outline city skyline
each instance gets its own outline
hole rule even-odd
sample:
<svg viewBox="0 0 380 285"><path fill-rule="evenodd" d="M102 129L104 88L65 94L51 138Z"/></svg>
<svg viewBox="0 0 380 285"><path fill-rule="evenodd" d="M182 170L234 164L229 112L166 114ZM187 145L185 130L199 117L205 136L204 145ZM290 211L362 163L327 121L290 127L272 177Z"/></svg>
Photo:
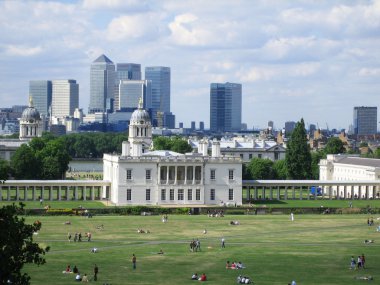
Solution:
<svg viewBox="0 0 380 285"><path fill-rule="evenodd" d="M347 129L352 122L352 111L355 106L379 106L380 74L380 1L218 1L218 5L208 5L203 1L157 1L151 3L142 1L121 1L73 0L44 2L32 1L1 1L0 6L3 12L0 17L2 42L0 52L1 65L0 76L1 83L0 94L3 106L28 105L29 80L75 79L79 85L80 107L87 112L90 95L90 78L89 74L91 63L102 54L107 55L114 63L133 62L141 65L142 70L149 66L166 66L171 68L171 111L176 117L176 122L183 122L188 128L191 121L203 121L209 129L209 83L235 82L242 84L242 122L247 124L249 128L266 126L269 120L273 121L275 129L282 128L286 121L297 121L303 116L305 123Z"/></svg>

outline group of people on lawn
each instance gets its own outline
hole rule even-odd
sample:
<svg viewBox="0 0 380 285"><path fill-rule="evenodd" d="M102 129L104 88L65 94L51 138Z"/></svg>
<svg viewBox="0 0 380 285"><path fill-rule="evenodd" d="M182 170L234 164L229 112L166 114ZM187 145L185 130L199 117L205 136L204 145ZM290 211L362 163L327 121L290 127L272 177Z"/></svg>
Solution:
<svg viewBox="0 0 380 285"><path fill-rule="evenodd" d="M230 263L230 261L227 261L226 264L226 269L244 269L245 267L240 261L238 262L234 262Z"/></svg>
<svg viewBox="0 0 380 285"><path fill-rule="evenodd" d="M81 242L82 240L82 234L81 232L79 233L76 232L74 235L74 237L73 241L76 242ZM91 240L92 234L90 232L86 232L85 234L85 238L86 237L88 242L92 241ZM68 233L68 241L71 242L72 235L70 234L72 233Z"/></svg>

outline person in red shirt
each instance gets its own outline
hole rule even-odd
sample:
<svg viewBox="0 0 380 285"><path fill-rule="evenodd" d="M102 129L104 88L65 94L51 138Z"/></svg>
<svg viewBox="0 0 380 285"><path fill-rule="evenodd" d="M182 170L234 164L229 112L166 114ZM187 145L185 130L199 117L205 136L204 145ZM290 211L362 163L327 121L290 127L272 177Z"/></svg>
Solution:
<svg viewBox="0 0 380 285"><path fill-rule="evenodd" d="M207 277L206 277L205 273L203 273L200 278L199 281L207 281Z"/></svg>

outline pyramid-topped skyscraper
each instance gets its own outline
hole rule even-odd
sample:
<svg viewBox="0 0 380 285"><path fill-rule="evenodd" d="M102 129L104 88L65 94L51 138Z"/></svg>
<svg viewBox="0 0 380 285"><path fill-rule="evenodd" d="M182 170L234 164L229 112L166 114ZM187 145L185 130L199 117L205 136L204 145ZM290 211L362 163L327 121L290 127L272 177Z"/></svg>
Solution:
<svg viewBox="0 0 380 285"><path fill-rule="evenodd" d="M102 112L106 112L107 106L107 101L110 102L114 97L115 71L115 65L106 55L102 54L91 64L90 81L90 96L89 113Z"/></svg>

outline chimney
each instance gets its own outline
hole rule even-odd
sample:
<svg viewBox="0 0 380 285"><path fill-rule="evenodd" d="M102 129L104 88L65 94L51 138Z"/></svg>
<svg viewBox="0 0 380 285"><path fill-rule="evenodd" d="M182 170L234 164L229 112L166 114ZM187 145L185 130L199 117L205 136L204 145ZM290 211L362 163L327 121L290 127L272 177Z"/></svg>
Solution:
<svg viewBox="0 0 380 285"><path fill-rule="evenodd" d="M219 157L221 156L220 149L220 142L215 139L214 140L212 143L212 157Z"/></svg>
<svg viewBox="0 0 380 285"><path fill-rule="evenodd" d="M203 143L202 152L202 156L208 156L208 140L206 139L204 139L202 145Z"/></svg>

